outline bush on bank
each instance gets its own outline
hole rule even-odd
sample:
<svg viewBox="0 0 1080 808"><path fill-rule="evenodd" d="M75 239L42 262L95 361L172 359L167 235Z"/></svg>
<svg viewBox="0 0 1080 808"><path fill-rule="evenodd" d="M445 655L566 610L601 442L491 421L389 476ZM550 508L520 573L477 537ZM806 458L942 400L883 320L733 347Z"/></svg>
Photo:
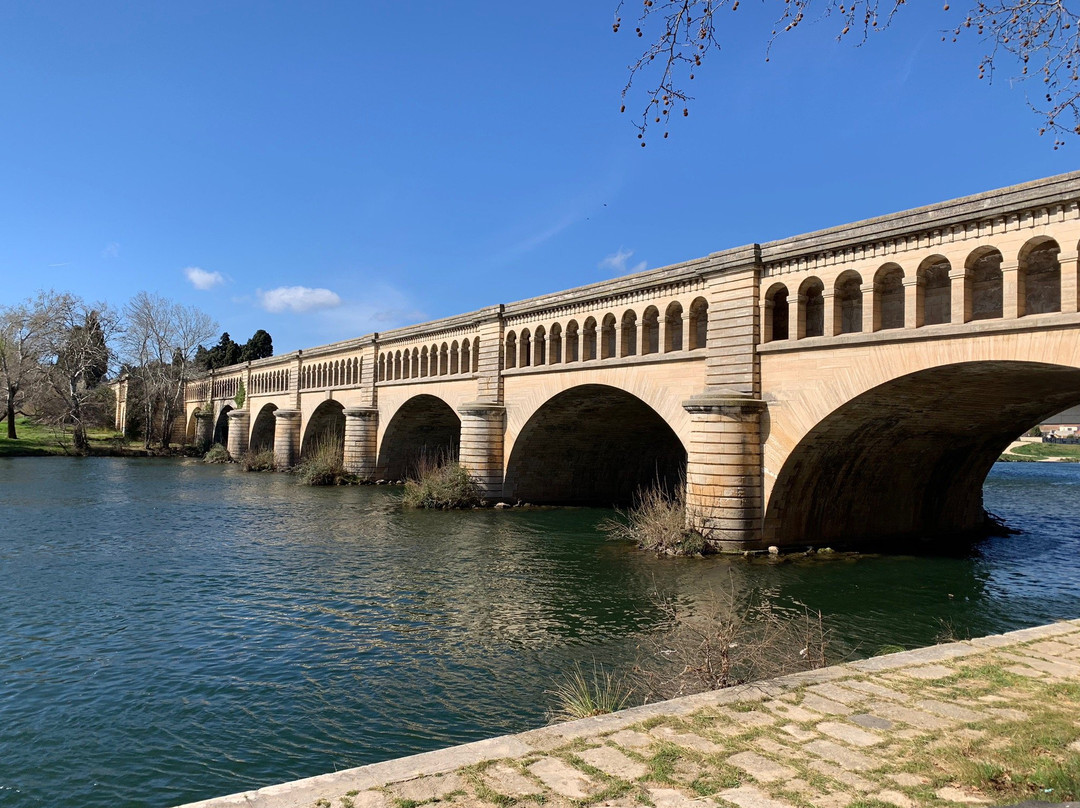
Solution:
<svg viewBox="0 0 1080 808"><path fill-rule="evenodd" d="M447 509L459 509L476 507L482 503L481 491L478 485L465 468L455 461L446 459L432 462L421 461L415 477L406 481L402 503L409 508Z"/></svg>
<svg viewBox="0 0 1080 808"><path fill-rule="evenodd" d="M207 463L227 463L232 460L226 448L220 444L214 444L204 456L203 461Z"/></svg>
<svg viewBox="0 0 1080 808"><path fill-rule="evenodd" d="M677 486L674 494L669 493L657 485L636 493L633 506L624 512L618 510L616 518L605 520L599 527L612 539L634 542L639 548L653 551L659 554L682 556L697 556L709 553L710 549L699 531L687 526L685 492L684 486Z"/></svg>
<svg viewBox="0 0 1080 808"><path fill-rule="evenodd" d="M308 457L303 460L296 470L300 483L313 486L346 485L353 483L355 479L345 471L343 445L341 438L331 437L315 443Z"/></svg>
<svg viewBox="0 0 1080 808"><path fill-rule="evenodd" d="M241 467L244 471L251 472L264 472L276 470L276 464L273 451L269 449L258 451L254 451L250 450L244 453L240 460Z"/></svg>

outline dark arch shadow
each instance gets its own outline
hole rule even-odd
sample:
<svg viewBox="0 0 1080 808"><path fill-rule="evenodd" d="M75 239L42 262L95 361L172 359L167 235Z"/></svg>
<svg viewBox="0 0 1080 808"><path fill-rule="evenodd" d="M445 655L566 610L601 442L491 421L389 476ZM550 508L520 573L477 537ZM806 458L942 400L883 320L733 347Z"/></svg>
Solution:
<svg viewBox="0 0 1080 808"><path fill-rule="evenodd" d="M388 425L379 448L378 467L382 475L389 479L398 480L415 475L420 464L425 461L456 460L459 452L461 429L460 418L449 405L435 396L423 394L411 398L400 407Z"/></svg>
<svg viewBox="0 0 1080 808"><path fill-rule="evenodd" d="M765 516L764 541L780 545L824 545L845 546L932 541L942 547L945 539L966 540L986 527L981 488L994 462L1011 441L1047 417L1080 402L1080 368L1028 362L968 362L921 371L887 382L845 403L815 426L792 452L777 477Z"/></svg>
<svg viewBox="0 0 1080 808"><path fill-rule="evenodd" d="M227 446L228 442L229 428L229 424L228 413L234 409L232 406L226 405L221 410L216 420L213 438L213 443Z"/></svg>
<svg viewBox="0 0 1080 808"><path fill-rule="evenodd" d="M343 456L345 424L344 407L340 402L328 400L319 404L309 421L304 433L301 445L301 460L307 459L320 445L335 442L339 451Z"/></svg>
<svg viewBox="0 0 1080 808"><path fill-rule="evenodd" d="M518 437L508 463L504 491L505 496L534 503L620 505L632 503L636 491L657 483L670 491L684 484L687 454L677 435L658 413L634 395L610 386L590 384L572 388L549 399L527 422Z"/></svg>
<svg viewBox="0 0 1080 808"><path fill-rule="evenodd" d="M255 452L270 451L274 450L274 443L276 424L276 418L274 414L278 408L273 404L266 404L260 410L252 427L249 443L250 451Z"/></svg>

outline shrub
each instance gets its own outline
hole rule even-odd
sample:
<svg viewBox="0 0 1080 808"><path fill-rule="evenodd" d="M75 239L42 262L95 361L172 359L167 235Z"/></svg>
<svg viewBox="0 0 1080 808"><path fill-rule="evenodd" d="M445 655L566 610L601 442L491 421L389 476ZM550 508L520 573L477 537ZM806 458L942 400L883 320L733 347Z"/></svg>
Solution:
<svg viewBox="0 0 1080 808"><path fill-rule="evenodd" d="M674 494L669 494L657 485L636 493L634 505L627 512L617 511L617 518L605 520L599 526L611 539L632 541L640 548L654 551L658 554L689 556L702 555L711 551L700 532L687 526L686 514L685 487L679 484Z"/></svg>
<svg viewBox="0 0 1080 808"><path fill-rule="evenodd" d="M259 451L253 451L249 449L241 458L240 463L243 470L250 472L256 472L275 471L276 467L274 454L272 450L266 449Z"/></svg>
<svg viewBox="0 0 1080 808"><path fill-rule="evenodd" d="M403 497L403 503L406 507L436 509L458 509L474 507L482 503L481 491L478 484L458 462L447 459L429 461L421 459L415 478L406 481Z"/></svg>
<svg viewBox="0 0 1080 808"><path fill-rule="evenodd" d="M306 485L321 486L349 484L354 480L345 470L343 460L343 443L339 437L329 437L315 442L309 455L296 469L300 482Z"/></svg>
<svg viewBox="0 0 1080 808"><path fill-rule="evenodd" d="M207 463L227 463L232 460L226 448L220 444L214 444L204 456L203 461Z"/></svg>
<svg viewBox="0 0 1080 808"><path fill-rule="evenodd" d="M549 713L551 721L567 721L615 712L623 708L631 696L631 690L622 677L617 676L594 661L591 675L586 674L578 663L548 694L554 698L555 706Z"/></svg>

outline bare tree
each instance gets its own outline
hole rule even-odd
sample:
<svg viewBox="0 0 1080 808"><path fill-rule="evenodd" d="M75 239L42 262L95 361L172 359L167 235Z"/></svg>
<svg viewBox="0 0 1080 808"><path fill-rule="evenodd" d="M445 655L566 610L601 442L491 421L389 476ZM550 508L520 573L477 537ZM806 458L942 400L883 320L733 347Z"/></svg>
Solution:
<svg viewBox="0 0 1080 808"><path fill-rule="evenodd" d="M1040 133L1054 133L1056 149L1066 134L1080 134L1080 17L1061 0L968 0L969 8L960 24L947 23L942 40L974 34L984 43L985 51L979 66L979 77L992 80L1003 55L1016 64L1011 77L1017 80L1035 79L1041 84L1037 100L1028 97L1028 105L1041 120ZM688 116L691 97L685 88L708 55L721 47L721 38L735 23L720 19L721 12L738 11L741 0L644 0L634 32L648 43L642 55L629 67L630 74L623 93L624 102L636 81L645 75L656 77L648 79L644 109L636 126L642 145L649 125L661 125L666 139L671 117ZM765 60L776 38L810 20L832 19L837 40L853 37L863 43L871 33L887 29L894 16L908 3L903 0L773 0L779 15L767 39ZM613 29L621 31L624 0L618 2ZM946 1L943 13L951 11Z"/></svg>
<svg viewBox="0 0 1080 808"><path fill-rule="evenodd" d="M120 330L120 321L116 313L105 303L90 305L77 296L66 293L47 292L38 297L48 299L49 325L44 334L44 347L41 366L42 380L39 391L42 414L59 425L72 428L74 450L83 454L88 450L87 424L101 417L101 391L108 389L100 385L108 373L112 354L110 347Z"/></svg>
<svg viewBox="0 0 1080 808"><path fill-rule="evenodd" d="M149 449L156 425L160 428L159 439L163 446L169 446L173 420L182 407L184 388L194 369L194 356L199 344L211 338L217 329L217 324L205 313L193 307L185 307L144 291L131 298L124 310L126 326L121 342L122 354L130 379L136 382L145 426L144 433L145 446Z"/></svg>
<svg viewBox="0 0 1080 808"><path fill-rule="evenodd" d="M40 293L37 297L12 306L0 308L0 381L3 385L6 396L6 405L4 417L7 421L7 438L13 440L17 438L15 415L23 397L36 384L41 382L43 378L41 363L47 348L47 336L55 317L55 296L50 293Z"/></svg>

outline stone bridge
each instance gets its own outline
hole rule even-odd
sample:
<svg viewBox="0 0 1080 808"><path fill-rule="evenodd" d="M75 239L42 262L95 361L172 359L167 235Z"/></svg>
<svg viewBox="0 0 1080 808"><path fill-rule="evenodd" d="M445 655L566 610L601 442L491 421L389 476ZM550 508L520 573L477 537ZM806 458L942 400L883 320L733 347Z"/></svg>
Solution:
<svg viewBox="0 0 1080 808"><path fill-rule="evenodd" d="M657 482L670 488L685 485L690 519L724 549L853 544L861 541L954 535L982 526L982 481L1009 441L1053 413L1080 403L1080 325L1077 254L1080 243L1080 178L1078 172L787 239L728 250L678 265L219 370L187 388L186 433L193 443L223 442L234 456L251 449L272 449L280 466L293 466L322 441L337 438L348 469L367 479L403 479L423 457L457 456L493 499L542 503L626 503L638 488ZM242 408L234 402L241 380L247 395Z"/></svg>

